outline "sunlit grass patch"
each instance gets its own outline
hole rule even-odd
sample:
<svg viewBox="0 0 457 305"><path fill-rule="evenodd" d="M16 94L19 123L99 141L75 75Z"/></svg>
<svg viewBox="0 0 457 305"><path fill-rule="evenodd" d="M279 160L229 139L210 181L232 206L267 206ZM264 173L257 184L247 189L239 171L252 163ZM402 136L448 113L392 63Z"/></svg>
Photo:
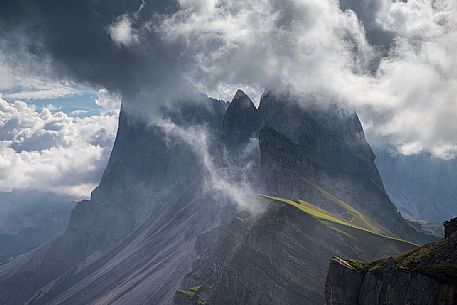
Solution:
<svg viewBox="0 0 457 305"><path fill-rule="evenodd" d="M258 195L261 197L274 202L279 202L287 204L315 218L325 222L328 222L340 225L354 229L359 230L385 238L393 240L399 241L410 244L416 246L416 245L404 240L399 238L386 235L363 228L352 224L340 218L336 215L320 208L308 202L299 199L293 200L277 197L265 195Z"/></svg>

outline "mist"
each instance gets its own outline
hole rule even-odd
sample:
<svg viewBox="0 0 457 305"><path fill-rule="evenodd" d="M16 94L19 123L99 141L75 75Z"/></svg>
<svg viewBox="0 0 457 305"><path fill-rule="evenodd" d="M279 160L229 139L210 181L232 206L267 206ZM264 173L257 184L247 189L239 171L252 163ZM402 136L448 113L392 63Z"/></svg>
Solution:
<svg viewBox="0 0 457 305"><path fill-rule="evenodd" d="M180 127L169 120L153 121L154 126L159 126L165 133L169 137L180 140L190 146L193 152L198 156L204 171L204 191L212 193L218 198L228 198L230 202L235 203L240 210L248 211L254 216L259 214L266 208L261 203L255 189L249 180L249 173L252 169L252 160L246 164L235 166L220 166L220 164L227 164L231 163L229 155L226 153L215 157L210 151L211 141L211 136L207 128L203 126ZM253 148L246 146L244 154L250 154L259 147L257 142Z"/></svg>

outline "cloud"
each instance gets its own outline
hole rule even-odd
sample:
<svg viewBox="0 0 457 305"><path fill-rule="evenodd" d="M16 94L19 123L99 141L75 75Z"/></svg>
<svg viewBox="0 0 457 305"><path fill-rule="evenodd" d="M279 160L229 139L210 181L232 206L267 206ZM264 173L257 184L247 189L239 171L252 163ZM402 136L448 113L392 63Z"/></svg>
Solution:
<svg viewBox="0 0 457 305"><path fill-rule="evenodd" d="M209 150L210 142L208 130L205 127L195 126L184 128L176 125L172 122L168 120L156 120L153 124L160 127L168 137L177 138L190 146L200 159L205 173L205 189L217 196L223 196L238 205L238 207L244 210L249 211L254 215L257 215L263 211L263 206L259 203L257 194L251 186L251 182L246 175L252 165L249 163L239 168L232 167L228 168L220 167L215 164Z"/></svg>
<svg viewBox="0 0 457 305"><path fill-rule="evenodd" d="M96 101L95 101L97 105L101 107L102 111L101 110L102 114L107 115L115 115L119 113L121 105L121 97L117 95L110 93L108 90L104 89L99 89L98 92Z"/></svg>
<svg viewBox="0 0 457 305"><path fill-rule="evenodd" d="M45 99L51 99L64 97L69 96L78 95L81 93L76 89L71 87L63 86L58 84L55 86L49 86L49 85L44 88L38 88L32 91L22 91L4 95L4 98L11 100L22 100Z"/></svg>
<svg viewBox="0 0 457 305"><path fill-rule="evenodd" d="M187 78L203 91L216 95L221 87L247 87L260 93L266 88L290 88L302 91L325 91L336 77L341 77L341 71L364 71L368 63L368 59L373 51L364 38L363 28L352 11L342 12L333 1L284 1L280 4L275 1L260 1L249 0L235 3L222 1L200 1L197 6L191 1L181 2L183 9L162 24L161 29L165 39L172 41L179 41L186 46L182 61ZM357 54L351 51L358 49Z"/></svg>
<svg viewBox="0 0 457 305"><path fill-rule="evenodd" d="M391 50L390 55L381 61L378 73L372 84L368 88L374 96L367 101L376 107L377 111L391 113L391 119L379 123L370 131L374 137L387 137L392 143L401 147L405 145L414 146L430 152L436 156L446 158L455 156L457 140L457 126L456 121L457 111L457 61L453 53L457 45L457 22L454 17L457 13L457 4L453 1L443 1L413 1L393 3L380 19L385 28L397 32L395 48Z"/></svg>
<svg viewBox="0 0 457 305"><path fill-rule="evenodd" d="M412 0L408 1L354 0L259 0L227 1L223 0L97 1L83 0L70 3L50 0L35 1L25 0L12 6L0 8L0 34L3 40L2 49L11 58L17 49L31 58L27 63L46 62L46 71L50 70L57 80L61 76L119 94L128 108L140 112L154 111L159 103L166 103L168 99L183 98L190 84L204 93L227 100L238 86L257 97L267 88L292 90L311 96L319 102L337 102L358 109L373 143L389 143L401 148L415 146L441 157L453 157L457 144L456 109L457 67L454 51L457 46L456 3L452 0Z"/></svg>
<svg viewBox="0 0 457 305"><path fill-rule="evenodd" d="M114 42L121 46L129 46L139 42L138 34L136 32L132 27L132 24L128 16L125 15L118 18L109 28L109 33Z"/></svg>
<svg viewBox="0 0 457 305"><path fill-rule="evenodd" d="M415 147L414 152L428 151L439 157L447 158L455 154L457 126L454 122L457 115L457 65L453 50L457 47L456 4L451 0L432 1L412 0L407 2L363 1L344 1L339 4L335 1L291 0L281 2L248 0L236 3L212 0L200 1L182 0L182 9L160 25L164 39L185 45L182 59L186 77L198 88L213 95L224 95L238 87L247 88L258 95L266 88L283 88L312 96L320 102L339 102L359 110L365 126L369 126L370 138L373 142L388 142L398 147L399 151L411 153L406 147ZM383 46L382 52L374 42Z"/></svg>
<svg viewBox="0 0 457 305"><path fill-rule="evenodd" d="M395 36L395 31L384 27L379 21L379 16L384 12L389 10L389 1L381 0L340 0L339 5L342 10L350 10L356 13L357 16L364 26L367 40L372 44L381 49L380 51L385 54L390 48L391 44L393 44Z"/></svg>
<svg viewBox="0 0 457 305"><path fill-rule="evenodd" d="M174 13L178 8L177 2L173 0L115 0L102 0L98 1L84 0L68 3L52 0L43 0L38 2L31 0L24 0L11 5L1 2L0 7L0 42L0 50L11 60L18 62L23 58L28 58L27 65L38 67L33 71L39 74L40 68L51 71L49 77L57 79L64 78L97 88L105 88L111 92L121 94L127 104L135 105L140 103L145 108L152 99L146 100L145 96L152 97L159 87L163 87L163 83L173 78L179 85L179 75L176 71L176 60L179 56L179 51L164 45L153 31L148 30L152 24L158 23L166 15ZM16 26L11 26L13 20Z"/></svg>
<svg viewBox="0 0 457 305"><path fill-rule="evenodd" d="M20 101L10 102L0 99L0 179L1 191L9 191L13 189L30 189L39 191L70 194L80 197L87 197L99 180L108 160L113 143L117 127L117 114L107 112L101 115L82 118L71 117L61 112L53 112L51 107L46 107L39 111L33 106ZM107 93L103 92L103 99L107 100Z"/></svg>
<svg viewBox="0 0 457 305"><path fill-rule="evenodd" d="M3 94L3 98L9 100L19 100L50 99L81 95L81 87L68 80L56 79L52 77L52 73L48 72L49 67L49 63L45 61L38 64L38 59L28 54L23 49L16 52L12 52L7 50L3 50L0 43L0 90Z"/></svg>

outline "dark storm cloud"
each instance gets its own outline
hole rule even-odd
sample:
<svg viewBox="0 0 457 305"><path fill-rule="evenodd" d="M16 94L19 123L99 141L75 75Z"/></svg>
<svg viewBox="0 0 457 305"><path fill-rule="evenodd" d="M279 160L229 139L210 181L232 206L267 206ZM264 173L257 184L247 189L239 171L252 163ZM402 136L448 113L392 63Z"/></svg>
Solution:
<svg viewBox="0 0 457 305"><path fill-rule="evenodd" d="M154 87L163 89L169 87L168 83L180 83L182 72L195 62L195 51L187 49L183 63L183 41L165 44L154 29L163 19L171 16L179 10L178 0L73 0L69 1L53 0L5 0L0 2L0 20L2 40L7 42L7 49L12 50L23 49L39 59L50 59L53 72L60 76L95 86L105 87L111 91L121 93L126 103L134 103L153 95ZM376 23L376 14L382 7L382 0L341 0L340 8L353 10L365 26L369 43L383 46L385 51L391 43L394 36L391 32L385 31ZM298 22L306 27L313 25L319 17L314 15L314 10L310 5L290 0L278 2L272 1L272 6L281 15L275 26L289 30ZM129 43L115 43L109 29L117 22L123 21L135 32ZM237 10L241 8L242 4L220 1L218 5ZM378 60L374 57L372 66L377 66ZM206 41L205 46L209 48L213 46ZM285 53L278 57L290 56ZM199 73L198 77L205 77Z"/></svg>
<svg viewBox="0 0 457 305"><path fill-rule="evenodd" d="M15 102L16 99L27 99L27 92L3 95L8 101L2 99L3 89L17 85L36 89L37 79L62 84L61 79L107 89L113 93L120 93L127 105L138 110L156 99L150 94L144 94L148 99L135 97L143 91L150 90L176 75L176 48L163 45L155 32L150 27L178 9L177 2L157 0L148 1L124 0L111 1L103 0L1 0L0 5L0 85L0 140L3 144L0 148L0 192L19 188L55 192L87 197L100 178L110 154L117 127L117 103L104 89L99 90L97 102L103 109L100 115L81 118L51 109L35 109L33 103ZM139 43L128 43L129 35L137 39ZM58 86L58 94L62 93Z"/></svg>
<svg viewBox="0 0 457 305"><path fill-rule="evenodd" d="M120 92L123 96L134 95L146 85L152 86L163 81L164 76L171 77L176 68L177 48L164 47L156 33L147 29L147 25L159 21L163 16L172 14L178 10L178 3L173 0L153 0L147 1L133 0L73 0L69 1L53 0L5 0L0 2L1 40L14 52L14 44L22 44L26 51L39 58L51 58L53 69L60 75L93 85L107 88L112 91ZM141 40L142 44L126 45L114 43L109 31L113 24L124 17Z"/></svg>

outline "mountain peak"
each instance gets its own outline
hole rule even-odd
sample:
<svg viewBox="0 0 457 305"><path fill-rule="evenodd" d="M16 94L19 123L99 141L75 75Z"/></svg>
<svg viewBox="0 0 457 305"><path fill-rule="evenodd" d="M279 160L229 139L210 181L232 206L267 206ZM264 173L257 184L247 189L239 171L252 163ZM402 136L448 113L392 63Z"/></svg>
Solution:
<svg viewBox="0 0 457 305"><path fill-rule="evenodd" d="M243 108L255 108L254 104L247 94L245 94L242 90L238 89L230 105L233 107L240 106Z"/></svg>
<svg viewBox="0 0 457 305"><path fill-rule="evenodd" d="M225 145L231 150L236 150L240 144L246 144L253 135L259 129L259 117L257 113L257 109L252 101L242 90L238 90L228 108L224 117L223 126L223 136Z"/></svg>
<svg viewBox="0 0 457 305"><path fill-rule="evenodd" d="M243 90L239 89L238 89L235 94L234 100L235 99L240 96L243 97L247 97L247 96L244 92Z"/></svg>

